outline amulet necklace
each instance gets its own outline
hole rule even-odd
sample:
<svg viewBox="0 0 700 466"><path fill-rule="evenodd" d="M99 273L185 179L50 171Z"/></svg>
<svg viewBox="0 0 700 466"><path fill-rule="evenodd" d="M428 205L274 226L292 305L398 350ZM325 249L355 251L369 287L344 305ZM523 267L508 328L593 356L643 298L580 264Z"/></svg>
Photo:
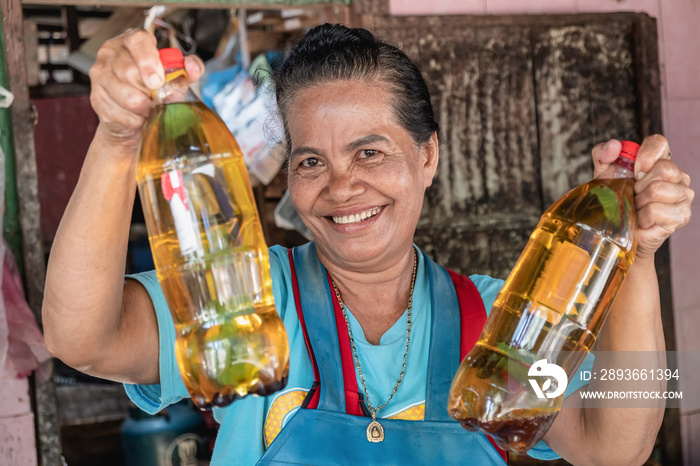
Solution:
<svg viewBox="0 0 700 466"><path fill-rule="evenodd" d="M412 301L415 283L417 267L417 256L414 248L414 260L412 276L407 309L407 321L406 344L401 372L391 394L385 403L380 406L376 407L371 403L364 376L358 356L345 305L335 281L331 278L331 282L342 313L346 324L351 345L353 357L363 388L367 402L367 407L372 419L371 423L367 426L367 438L369 442L378 443L384 441L384 431L383 427L377 420L377 412L388 404L394 396L404 377L410 341L411 331Z"/></svg>

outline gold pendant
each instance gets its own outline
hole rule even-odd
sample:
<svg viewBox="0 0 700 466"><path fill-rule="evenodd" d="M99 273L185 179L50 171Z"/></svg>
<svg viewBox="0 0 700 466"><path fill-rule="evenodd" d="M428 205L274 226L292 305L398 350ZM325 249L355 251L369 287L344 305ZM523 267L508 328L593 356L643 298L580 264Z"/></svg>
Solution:
<svg viewBox="0 0 700 466"><path fill-rule="evenodd" d="M381 424L374 419L368 426L367 431L367 438L369 442L376 443L381 443L384 439L384 430Z"/></svg>

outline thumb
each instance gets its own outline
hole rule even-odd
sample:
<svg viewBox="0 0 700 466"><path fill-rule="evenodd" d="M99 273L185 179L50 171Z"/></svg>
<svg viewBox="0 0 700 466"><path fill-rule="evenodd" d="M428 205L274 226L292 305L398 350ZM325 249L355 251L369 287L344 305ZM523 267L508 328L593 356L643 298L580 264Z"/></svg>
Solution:
<svg viewBox="0 0 700 466"><path fill-rule="evenodd" d="M612 139L607 142L596 145L592 151L592 156L594 164L594 177L599 176L609 165L615 161L620 154L622 147L621 141Z"/></svg>
<svg viewBox="0 0 700 466"><path fill-rule="evenodd" d="M185 57L185 68L190 82L196 82L204 73L205 68L204 64L200 58L195 55L189 55Z"/></svg>
<svg viewBox="0 0 700 466"><path fill-rule="evenodd" d="M645 174L649 172L660 159L668 158L670 151L669 144L667 140L664 136L656 134L648 137L644 139L638 152L635 163L635 175L637 179L641 179Z"/></svg>

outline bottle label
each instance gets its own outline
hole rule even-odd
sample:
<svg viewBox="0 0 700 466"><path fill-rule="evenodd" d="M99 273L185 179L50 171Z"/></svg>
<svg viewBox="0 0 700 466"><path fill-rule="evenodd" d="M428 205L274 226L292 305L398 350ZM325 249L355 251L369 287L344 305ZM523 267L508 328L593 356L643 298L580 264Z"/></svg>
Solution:
<svg viewBox="0 0 700 466"><path fill-rule="evenodd" d="M183 255L191 253L197 250L199 245L199 236L196 221L187 199L187 194L184 184L182 174L179 170L174 170L161 175L161 182L162 192L170 207L181 253Z"/></svg>
<svg viewBox="0 0 700 466"><path fill-rule="evenodd" d="M532 298L535 303L539 304L538 311L552 324L558 324L561 316L569 311L570 307L574 305L577 299L586 299L580 297L579 288L583 277L591 276L593 265L590 255L587 251L570 242L555 242L552 247L551 256L538 283L537 288L533 291Z"/></svg>

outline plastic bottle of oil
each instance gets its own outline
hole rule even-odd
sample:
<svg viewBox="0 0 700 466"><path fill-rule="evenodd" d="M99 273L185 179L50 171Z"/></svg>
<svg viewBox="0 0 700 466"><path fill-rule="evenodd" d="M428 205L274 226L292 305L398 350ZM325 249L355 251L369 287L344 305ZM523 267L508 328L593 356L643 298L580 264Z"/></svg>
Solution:
<svg viewBox="0 0 700 466"><path fill-rule="evenodd" d="M462 362L451 386L448 408L450 415L471 431L482 431L490 436L504 449L524 453L543 437L551 425L563 402L563 391L548 381L543 387L562 392L553 398L537 396L530 381L535 363L544 359L561 367L570 379L591 348L605 321L614 298L634 258L636 247L636 212L634 206L634 164L639 144L623 140L621 156L601 175L569 192L548 209L541 219L494 304L478 342Z"/></svg>
<svg viewBox="0 0 700 466"><path fill-rule="evenodd" d="M156 105L144 130L137 180L157 274L175 324L177 362L185 384L195 404L202 409L215 405L224 406L248 394L266 395L285 387L288 374L289 352L286 332L275 308L271 286L268 253L241 151L223 121L199 100L189 89L182 53L176 49L162 49L159 54L166 73L165 83L154 95Z"/></svg>

